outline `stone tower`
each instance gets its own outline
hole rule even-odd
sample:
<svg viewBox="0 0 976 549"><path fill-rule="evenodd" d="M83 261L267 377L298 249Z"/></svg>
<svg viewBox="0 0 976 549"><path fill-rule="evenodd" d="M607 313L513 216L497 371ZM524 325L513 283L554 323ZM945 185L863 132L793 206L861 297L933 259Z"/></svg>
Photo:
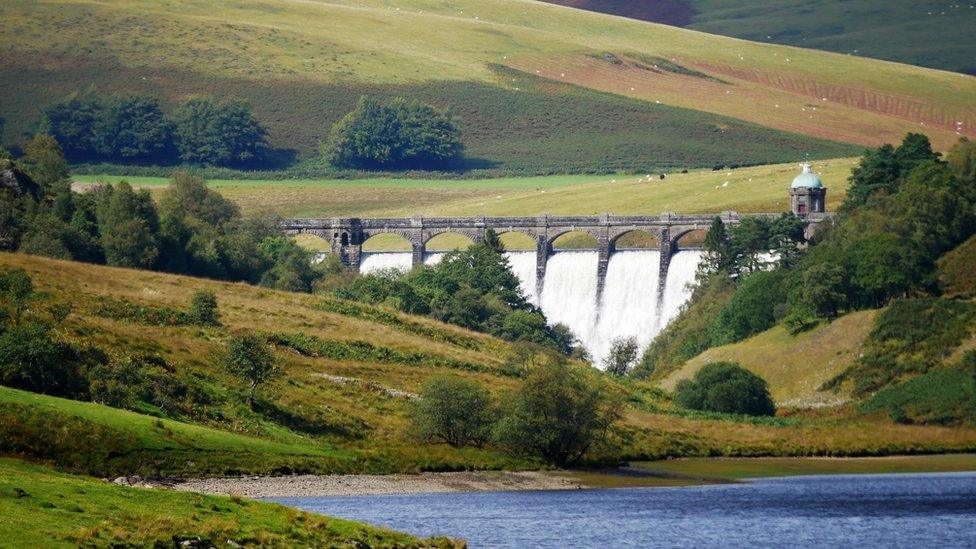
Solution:
<svg viewBox="0 0 976 549"><path fill-rule="evenodd" d="M793 181L789 190L791 205L791 212L799 217L804 218L813 214L822 214L826 212L826 189L818 176L812 172L811 165L805 162L802 166L802 171Z"/></svg>

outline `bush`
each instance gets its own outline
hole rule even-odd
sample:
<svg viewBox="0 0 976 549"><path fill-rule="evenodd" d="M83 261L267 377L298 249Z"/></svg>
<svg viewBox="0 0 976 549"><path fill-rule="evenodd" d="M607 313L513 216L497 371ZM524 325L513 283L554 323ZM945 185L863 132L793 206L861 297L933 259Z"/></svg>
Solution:
<svg viewBox="0 0 976 549"><path fill-rule="evenodd" d="M185 163L209 166L220 165L244 165L255 162L267 153L266 131L254 117L249 104L241 101L219 102L209 96L189 100L178 107L171 116L174 127L174 142L180 158Z"/></svg>
<svg viewBox="0 0 976 549"><path fill-rule="evenodd" d="M506 411L496 430L497 441L514 453L540 457L550 463L561 466L578 462L596 445L607 441L608 430L621 416L621 401L610 394L605 384L598 380L586 377L579 371L568 366L562 361L552 361L534 369L513 396L509 397Z"/></svg>
<svg viewBox="0 0 976 549"><path fill-rule="evenodd" d="M220 317L216 295L211 291L201 290L195 292L191 300L190 309L190 315L196 324L208 326L220 326Z"/></svg>
<svg viewBox="0 0 976 549"><path fill-rule="evenodd" d="M247 404L253 406L255 393L259 385L272 379L278 375L279 371L275 364L274 357L271 350L263 338L251 333L242 333L236 335L228 342L225 359L225 365L230 372L248 384Z"/></svg>
<svg viewBox="0 0 976 549"><path fill-rule="evenodd" d="M726 362L715 362L707 365L697 372L691 381L687 380L681 381L676 389L675 402L682 407L709 412L767 416L775 415L775 406L769 393L767 385L763 379L743 368L738 363Z"/></svg>
<svg viewBox="0 0 976 549"><path fill-rule="evenodd" d="M617 338L612 341L608 356L603 359L604 372L617 377L621 377L627 375L637 359L638 349L638 343L634 336Z"/></svg>
<svg viewBox="0 0 976 549"><path fill-rule="evenodd" d="M80 370L81 357L73 346L56 338L47 324L33 320L29 320L6 328L0 335L0 384L7 386L40 393L71 397L76 397L86 392L86 381Z"/></svg>
<svg viewBox="0 0 976 549"><path fill-rule="evenodd" d="M460 140L460 132L451 115L417 101L407 102L400 97L386 104L363 95L355 109L334 125L328 142L320 148L333 166L347 168L375 168L386 169L423 168L427 169L444 165L460 156L464 148Z"/></svg>
<svg viewBox="0 0 976 549"><path fill-rule="evenodd" d="M425 383L420 393L418 401L412 411L411 418L415 430L420 439L426 442L442 442L454 447L473 446L482 447L490 440L492 428L497 415L489 393L485 388L474 382L451 376L435 376Z"/></svg>

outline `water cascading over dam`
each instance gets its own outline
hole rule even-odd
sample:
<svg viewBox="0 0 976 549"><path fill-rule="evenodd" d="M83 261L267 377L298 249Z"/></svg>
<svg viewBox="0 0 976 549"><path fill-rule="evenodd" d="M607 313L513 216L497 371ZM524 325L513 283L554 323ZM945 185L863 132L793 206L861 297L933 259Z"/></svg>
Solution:
<svg viewBox="0 0 976 549"><path fill-rule="evenodd" d="M659 215L618 216L607 213L598 215L511 217L450 217L294 219L282 220L279 225L286 234L312 234L327 241L331 252L345 264L367 274L390 269L405 271L424 264L431 265L443 260L444 252L428 250L429 243L441 234L454 233L482 243L489 229L500 235L511 232L527 236L534 250L506 253L526 299L541 308L551 323L566 324L599 365L616 338L634 336L642 349L673 319L689 296L687 285L693 281L701 253L688 247L695 239L685 239L689 234L703 234L718 217L727 226L735 226L748 217L778 217L775 213L741 214L726 211L719 214L677 214L665 212ZM402 237L410 251L371 253L365 249L366 240L383 233ZM573 232L595 240L594 250L560 250L554 245L557 239ZM832 218L827 212L799 212L808 232ZM627 248L629 234L639 235L642 249Z"/></svg>
<svg viewBox="0 0 976 549"><path fill-rule="evenodd" d="M556 251L549 257L541 296L537 294L536 252L506 252L512 270L519 279L523 293L531 303L540 306L551 324L562 323L569 327L597 364L607 355L614 338L634 336L642 351L677 313L688 297L687 284L693 281L701 253L693 250L679 251L673 255L662 294L663 300L658 304L660 251L652 250L619 250L610 257L603 292L598 302L597 274L599 255L596 250ZM405 272L411 268L411 253L364 253L359 270L364 274L393 269ZM424 263L429 265L440 261L444 253L426 253Z"/></svg>

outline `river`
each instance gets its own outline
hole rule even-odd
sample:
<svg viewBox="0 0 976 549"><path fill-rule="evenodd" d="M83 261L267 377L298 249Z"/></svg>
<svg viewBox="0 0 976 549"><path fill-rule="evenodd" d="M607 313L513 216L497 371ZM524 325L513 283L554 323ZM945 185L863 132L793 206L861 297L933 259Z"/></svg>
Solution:
<svg viewBox="0 0 976 549"><path fill-rule="evenodd" d="M467 539L471 547L730 547L734 546L793 547L976 547L976 473L925 474L812 476L757 480L745 483L677 488L630 488L571 491L494 492L354 497L282 498L273 500L310 511L368 522L421 536L442 535Z"/></svg>

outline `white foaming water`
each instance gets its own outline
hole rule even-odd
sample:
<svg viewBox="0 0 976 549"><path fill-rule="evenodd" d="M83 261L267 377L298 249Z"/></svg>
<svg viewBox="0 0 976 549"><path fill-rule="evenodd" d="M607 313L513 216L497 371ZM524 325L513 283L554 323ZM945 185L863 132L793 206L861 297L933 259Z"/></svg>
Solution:
<svg viewBox="0 0 976 549"><path fill-rule="evenodd" d="M412 254L408 252L380 252L378 253L363 253L360 260L360 273L367 274L393 269L405 272L409 271L412 267Z"/></svg>
<svg viewBox="0 0 976 549"><path fill-rule="evenodd" d="M505 255L514 274L519 278L520 284L520 288L523 294L530 303L537 305L539 301L537 293L536 252L506 252Z"/></svg>
<svg viewBox="0 0 976 549"><path fill-rule="evenodd" d="M695 250L677 252L672 256L666 281L660 318L658 320L658 331L664 328L678 313L681 307L690 297L690 290L688 285L694 281L695 275L703 252Z"/></svg>
<svg viewBox="0 0 976 549"><path fill-rule="evenodd" d="M598 253L594 251L560 251L553 254L548 260L542 293L540 297L540 306L551 324L561 323L569 327L580 342L591 354L600 347L599 336L596 329L597 319L597 283Z"/></svg>
<svg viewBox="0 0 976 549"><path fill-rule="evenodd" d="M593 348L587 347L596 365L607 356L612 341L616 338L634 336L641 351L650 343L657 334L657 302L660 259L660 252L648 250L633 250L629 251L619 251L610 256Z"/></svg>
<svg viewBox="0 0 976 549"><path fill-rule="evenodd" d="M425 254L424 264L430 266L434 266L440 263L443 259L447 252L429 252Z"/></svg>
<svg viewBox="0 0 976 549"><path fill-rule="evenodd" d="M680 251L672 257L661 304L657 302L660 253L655 250L622 250L611 255L601 304L597 304L597 283L598 253L594 251L562 251L554 253L548 260L542 295L536 294L536 252L505 252L512 270L520 280L520 286L527 299L541 308L551 324L562 323L569 327L592 358L594 365L600 366L614 338L635 336L642 352L653 339L677 314L690 295L687 285L693 281L701 256L700 251ZM412 267L412 255L408 253L375 253L362 255L360 271L364 274L392 268L406 272ZM443 259L444 253L434 252L425 255L425 265L435 265Z"/></svg>

